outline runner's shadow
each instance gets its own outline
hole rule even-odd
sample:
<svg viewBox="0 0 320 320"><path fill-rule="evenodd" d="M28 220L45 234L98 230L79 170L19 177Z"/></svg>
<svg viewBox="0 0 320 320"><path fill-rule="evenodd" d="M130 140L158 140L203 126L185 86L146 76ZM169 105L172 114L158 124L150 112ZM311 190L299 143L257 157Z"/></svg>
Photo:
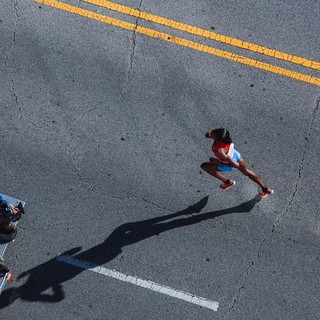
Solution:
<svg viewBox="0 0 320 320"><path fill-rule="evenodd" d="M103 265L111 261L119 255L124 247L173 229L192 225L207 220L216 218L220 216L235 213L241 213L250 212L260 200L260 197L256 197L235 207L194 215L202 210L207 205L208 197L204 197L200 201L184 210L171 214L132 223L127 223L122 225L115 229L105 241L100 244L85 251L81 252L81 247L76 247L65 252L61 255L67 256L71 256L75 259L90 262L91 265ZM62 263L54 258L46 262L22 273L17 279L28 277L25 283L19 287L9 288L2 293L0 301L0 309L6 307L19 298L26 301L59 302L63 300L65 296L62 287L62 283L71 279L81 273L84 270L68 264Z"/></svg>

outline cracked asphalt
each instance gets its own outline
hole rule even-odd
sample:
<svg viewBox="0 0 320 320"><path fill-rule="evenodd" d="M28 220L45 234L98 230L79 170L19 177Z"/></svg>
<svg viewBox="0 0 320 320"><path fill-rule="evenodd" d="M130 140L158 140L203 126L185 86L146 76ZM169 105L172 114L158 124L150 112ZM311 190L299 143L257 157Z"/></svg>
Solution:
<svg viewBox="0 0 320 320"><path fill-rule="evenodd" d="M0 9L1 127L2 149L1 174L1 192L27 201L27 213L20 222L16 241L10 244L4 258L13 271L14 280L8 284L0 297L1 318L24 319L222 319L226 320L287 319L320 319L320 220L319 216L320 100L319 87L183 47L59 10L30 0L4 0ZM319 61L319 7L316 1L299 1L293 5L288 1L242 1L241 5L200 0L164 1L115 1L130 7L309 59ZM217 181L200 171L200 164L209 158L211 145L204 137L205 131L215 127L228 127L236 146L246 161L276 192L270 197L257 202L258 187L237 171L231 174L238 184L227 192L221 192ZM190 293L220 303L217 312L70 266L56 260L57 255L65 252L98 265ZM206 39L201 39L201 43L318 77L319 71L304 68ZM149 22L93 6L82 1L68 0L64 2L139 25L156 28ZM180 37L183 33L158 25L157 29ZM134 226L129 236L118 232L127 225Z"/></svg>

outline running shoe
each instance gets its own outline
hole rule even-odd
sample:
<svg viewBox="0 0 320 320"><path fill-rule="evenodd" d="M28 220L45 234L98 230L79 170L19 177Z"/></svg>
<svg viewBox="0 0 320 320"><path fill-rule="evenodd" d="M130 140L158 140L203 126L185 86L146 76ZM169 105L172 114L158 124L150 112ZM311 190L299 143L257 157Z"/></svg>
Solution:
<svg viewBox="0 0 320 320"><path fill-rule="evenodd" d="M260 191L259 194L262 198L264 198L274 193L274 190L273 190L269 188L264 188L266 189L262 189L261 193Z"/></svg>
<svg viewBox="0 0 320 320"><path fill-rule="evenodd" d="M220 185L220 188L223 190L227 190L233 186L234 186L236 182L232 180L229 179L226 183Z"/></svg>

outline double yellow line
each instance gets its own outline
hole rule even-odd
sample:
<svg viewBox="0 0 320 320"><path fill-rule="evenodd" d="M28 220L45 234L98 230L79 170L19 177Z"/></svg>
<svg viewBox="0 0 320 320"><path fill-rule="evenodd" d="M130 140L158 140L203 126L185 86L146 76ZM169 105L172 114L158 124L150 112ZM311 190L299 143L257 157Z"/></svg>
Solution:
<svg viewBox="0 0 320 320"><path fill-rule="evenodd" d="M161 39L182 46L230 60L257 68L315 85L320 86L320 78L275 66L273 65L218 49L185 39L127 22L71 5L55 0L34 0L34 1L62 10L88 18L116 26L155 38ZM319 71L320 69L320 62L314 61L282 52L230 37L175 21L159 16L140 11L136 9L121 5L105 0L82 0L88 3L148 21L205 38L217 41L243 49L281 60L289 62Z"/></svg>

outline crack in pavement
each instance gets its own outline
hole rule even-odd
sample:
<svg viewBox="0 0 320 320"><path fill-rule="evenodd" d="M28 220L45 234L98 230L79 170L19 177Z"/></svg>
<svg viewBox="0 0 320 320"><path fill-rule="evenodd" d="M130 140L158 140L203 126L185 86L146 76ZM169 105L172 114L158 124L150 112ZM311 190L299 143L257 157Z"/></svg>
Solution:
<svg viewBox="0 0 320 320"><path fill-rule="evenodd" d="M80 187L81 186L84 190L89 191L100 196L102 196L122 201L124 203L130 199L136 199L143 202L153 206L157 208L158 209L164 210L171 213L177 212L170 209L160 206L156 203L148 200L147 199L134 196L123 197L114 195L115 194L106 193L96 190L92 185L83 179L79 171L75 170L76 173L81 183Z"/></svg>
<svg viewBox="0 0 320 320"><path fill-rule="evenodd" d="M19 244L17 245L16 252L14 256L14 260L15 266L19 266L20 250L21 252L23 245L24 247L25 240L25 236L26 228L21 226L20 224L16 224L18 225L16 226L19 232L17 233ZM15 238L13 241L14 241L17 239Z"/></svg>
<svg viewBox="0 0 320 320"><path fill-rule="evenodd" d="M302 242L289 237L281 234L282 233L277 232L277 233L282 239L293 243L296 244L304 246L308 246L318 249L320 249L320 246L310 243L306 242Z"/></svg>
<svg viewBox="0 0 320 320"><path fill-rule="evenodd" d="M141 8L143 0L140 0L140 2L137 9L135 10L139 11L139 14L135 21L135 27L132 33L132 42L130 58L129 67L127 74L127 80L124 88L124 92L126 90L131 80L131 72L133 68L133 61L135 52L136 42L136 31L138 27L139 21L140 20Z"/></svg>
<svg viewBox="0 0 320 320"><path fill-rule="evenodd" d="M10 67L9 59L10 53L8 53L5 57L4 61L4 65L8 70L9 80L11 83L11 95L13 99L14 103L14 104L19 111L20 113L20 121L22 118L22 109L20 106L18 96L16 92L16 83L13 72L14 66ZM13 29L12 42L12 53L11 55L13 56L16 46L16 36L19 19L18 8L18 0L16 0L13 4L14 19L13 26L12 31ZM20 230L19 235L20 237L19 241L20 245L17 247L15 256L14 257L14 262L18 267L19 263L19 254L24 243L25 233L25 229L18 224L16 228ZM14 62L14 59L11 60Z"/></svg>
<svg viewBox="0 0 320 320"><path fill-rule="evenodd" d="M129 196L129 197L125 199L127 200L131 198L136 199L140 201L142 201L157 208L161 210L164 210L171 213L175 213L176 211L160 206L156 203L148 200L144 198L142 198L135 196Z"/></svg>
<svg viewBox="0 0 320 320"><path fill-rule="evenodd" d="M234 308L240 298L241 294L251 270L261 257L262 252L262 248L267 239L271 237L275 231L276 228L284 217L287 215L292 205L296 195L299 189L300 181L302 176L306 155L308 144L314 125L317 114L320 107L320 97L316 100L316 105L313 109L311 114L311 118L309 126L302 153L302 157L298 167L298 176L290 199L283 213L279 215L275 222L273 224L271 230L264 238L259 245L257 252L246 270L242 279L242 281L238 288L236 288L236 293L232 301L231 305L227 308L226 315L225 319L230 319L230 313Z"/></svg>
<svg viewBox="0 0 320 320"><path fill-rule="evenodd" d="M75 154L72 150L72 146L73 138L72 132L74 128L76 122L80 119L87 114L91 113L91 112L95 111L98 106L96 104L95 106L87 111L85 111L79 115L75 117L69 126L69 130L68 128L67 131L70 137L69 141L67 143L67 149L66 147L67 152L70 156L75 167L74 173L75 172L81 179L80 171L79 173L79 168L77 163L77 159ZM75 144L75 149L78 150L77 146Z"/></svg>
<svg viewBox="0 0 320 320"><path fill-rule="evenodd" d="M67 151L71 158L74 165L74 169L72 170L76 175L78 179L80 182L80 187L87 191L89 191L100 196L104 196L110 198L122 201L123 202L127 201L130 199L137 199L155 207L162 210L165 210L172 213L176 212L169 209L159 206L159 205L144 198L136 197L138 196L132 196L124 197L113 195L115 194L106 193L99 191L94 187L87 181L82 177L78 163L76 156L72 151L71 148L71 143L68 143L67 147ZM72 129L71 127L70 130Z"/></svg>
<svg viewBox="0 0 320 320"><path fill-rule="evenodd" d="M231 226L227 224L222 223L217 220L218 222L214 225L211 226L212 228L217 230L227 235L230 235L246 242L250 244L256 245L258 239L252 238L250 238L252 239L244 237L237 233L230 230Z"/></svg>
<svg viewBox="0 0 320 320"><path fill-rule="evenodd" d="M18 11L18 0L16 0L13 4L14 19L13 26L12 31L13 29L12 42L12 53L9 52L5 54L4 63L4 67L9 70L8 71L8 77L11 84L10 90L11 92L11 96L13 99L15 107L16 107L20 114L19 116L20 120L27 121L33 126L35 126L39 128L42 128L42 126L36 123L35 123L30 119L22 115L22 109L20 105L18 96L17 91L17 86L14 75L13 74L14 66L10 66L10 56L13 57L14 52L16 47L16 38L19 20L20 19ZM11 58L13 64L14 58Z"/></svg>
<svg viewBox="0 0 320 320"><path fill-rule="evenodd" d="M170 213L172 213L177 212L170 209L160 206L156 203L148 200L147 199L134 196L123 197L114 195L115 194L104 193L97 190L89 183L84 180L81 175L80 172L76 171L78 177L81 182L81 188L86 189L84 190L89 191L100 196L104 196L110 198L122 201L124 203L130 199L136 199L143 202L153 206L157 208L158 209L164 210Z"/></svg>
<svg viewBox="0 0 320 320"><path fill-rule="evenodd" d="M16 43L16 35L19 18L18 11L17 5L18 7L18 1L16 0L13 5L14 14L15 18L13 26L12 48L13 53L14 52ZM11 83L11 93L14 100L15 105L21 113L22 110L19 104L18 95L17 97L16 88L16 83L13 74L12 70L9 68L10 79ZM7 65L9 58L9 54L6 58L5 65ZM20 118L21 120L21 115Z"/></svg>
<svg viewBox="0 0 320 320"><path fill-rule="evenodd" d="M15 47L16 37L16 32L19 19L18 10L17 5L18 7L18 0L15 0L17 1L13 4L14 8L14 12L15 18L13 32L13 43Z"/></svg>
<svg viewBox="0 0 320 320"><path fill-rule="evenodd" d="M146 199L135 196L124 197L113 195L115 194L106 193L96 190L91 184L82 177L75 155L72 152L69 145L67 149L67 151L71 157L73 164L74 162L74 167L75 167L73 171L76 175L80 182L80 187L87 191L89 191L100 196L103 196L114 199L124 202L128 201L130 199L137 199L155 207L162 210L165 210L172 213L176 212L169 209L162 207L157 204Z"/></svg>

